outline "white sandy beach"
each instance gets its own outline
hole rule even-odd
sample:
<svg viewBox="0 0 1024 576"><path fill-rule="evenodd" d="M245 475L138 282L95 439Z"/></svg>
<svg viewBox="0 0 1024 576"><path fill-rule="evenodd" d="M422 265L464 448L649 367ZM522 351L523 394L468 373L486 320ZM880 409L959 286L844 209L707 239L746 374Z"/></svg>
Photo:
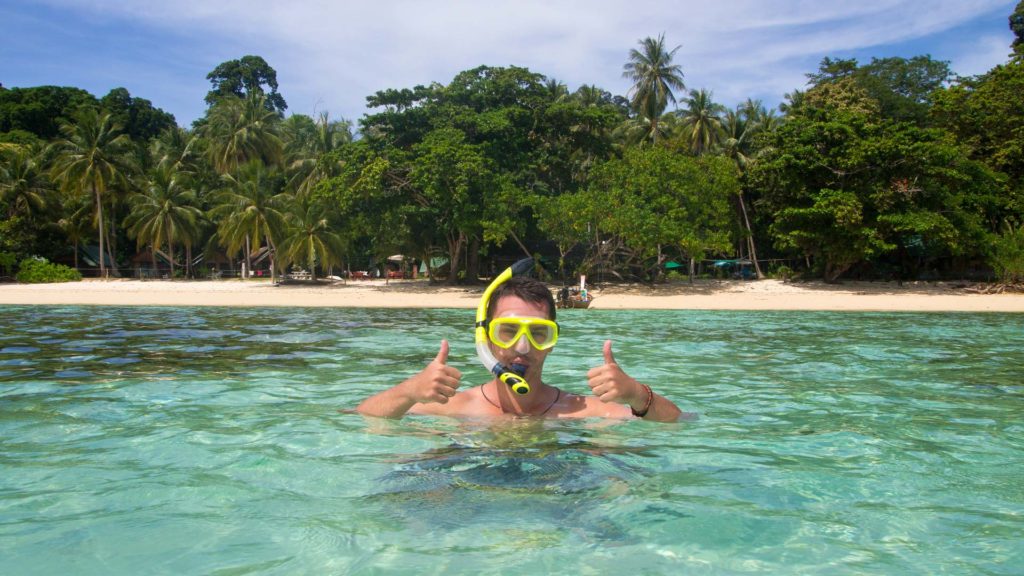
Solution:
<svg viewBox="0 0 1024 576"><path fill-rule="evenodd" d="M192 281L86 280L81 282L37 285L0 284L0 304L19 305L62 305L257 306L360 307L403 308L475 308L484 286L454 287L429 284L425 281L379 280L313 285L292 284L272 285L269 281L239 280ZM795 310L1024 312L1024 294L977 294L966 290L964 283L950 282L909 283L855 282L833 285L816 282L785 283L777 280L745 281L700 280L691 285L685 281L651 287L637 284L605 285L590 290L595 296L591 309Z"/></svg>

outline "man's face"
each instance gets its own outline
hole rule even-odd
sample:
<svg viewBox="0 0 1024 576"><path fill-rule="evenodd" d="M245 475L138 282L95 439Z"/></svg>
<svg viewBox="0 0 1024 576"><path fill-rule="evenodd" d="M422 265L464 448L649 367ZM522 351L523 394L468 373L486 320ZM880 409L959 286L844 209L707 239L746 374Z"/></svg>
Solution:
<svg viewBox="0 0 1024 576"><path fill-rule="evenodd" d="M506 349L497 346L489 342L490 349L497 359L504 365L520 364L527 367L525 376L528 381L536 381L540 379L544 361L553 348L545 350L538 350L534 348L526 337L522 336L514 345ZM531 303L523 300L517 296L509 295L501 298L495 305L493 318L518 317L541 318L546 319L550 317L547 305L543 303Z"/></svg>

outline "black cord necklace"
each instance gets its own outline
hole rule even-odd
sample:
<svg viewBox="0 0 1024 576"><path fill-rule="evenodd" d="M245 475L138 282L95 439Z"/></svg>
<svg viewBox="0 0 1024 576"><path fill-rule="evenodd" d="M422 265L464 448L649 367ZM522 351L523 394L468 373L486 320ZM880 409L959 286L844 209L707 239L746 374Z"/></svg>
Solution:
<svg viewBox="0 0 1024 576"><path fill-rule="evenodd" d="M482 395L486 401L500 410L504 413L506 413L504 408L490 399L485 392L486 384L485 384L480 387ZM556 397L546 409L535 416L542 416L546 414L560 399L561 390L555 387L556 393ZM534 416L534 414L515 414L518 416Z"/></svg>

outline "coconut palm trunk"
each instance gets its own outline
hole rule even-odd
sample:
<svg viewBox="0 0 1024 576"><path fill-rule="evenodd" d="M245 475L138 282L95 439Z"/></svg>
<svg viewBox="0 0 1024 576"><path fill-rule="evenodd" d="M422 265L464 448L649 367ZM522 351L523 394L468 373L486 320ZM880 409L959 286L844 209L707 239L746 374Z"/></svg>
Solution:
<svg viewBox="0 0 1024 576"><path fill-rule="evenodd" d="M747 232L747 238L750 254L750 258L754 266L757 280L764 279L764 275L761 270L758 262L754 238L748 215L746 210L742 190L738 197L739 199L740 205L744 220L744 222Z"/></svg>
<svg viewBox="0 0 1024 576"><path fill-rule="evenodd" d="M169 279L172 280L175 278L174 253L173 244L168 240L168 256L170 271Z"/></svg>
<svg viewBox="0 0 1024 576"><path fill-rule="evenodd" d="M98 232L100 277L105 278L107 277L105 265L105 246L104 242L105 232L101 199L98 187L97 188L94 183L92 187L97 205Z"/></svg>
<svg viewBox="0 0 1024 576"><path fill-rule="evenodd" d="M265 235L269 252L270 268L272 284L276 284L276 276L275 253L275 248L269 235L270 234Z"/></svg>
<svg viewBox="0 0 1024 576"><path fill-rule="evenodd" d="M152 263L153 277L156 278L158 273L157 246L155 242L151 246L151 259Z"/></svg>
<svg viewBox="0 0 1024 576"><path fill-rule="evenodd" d="M243 279L247 279L252 273L251 250L251 245L249 236L246 233L245 242L245 260L246 268Z"/></svg>

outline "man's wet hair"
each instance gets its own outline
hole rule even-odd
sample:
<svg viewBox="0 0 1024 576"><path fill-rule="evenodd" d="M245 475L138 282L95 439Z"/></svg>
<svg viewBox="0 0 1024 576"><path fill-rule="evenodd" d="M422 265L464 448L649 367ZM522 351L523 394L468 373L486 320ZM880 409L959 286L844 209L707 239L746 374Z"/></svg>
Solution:
<svg viewBox="0 0 1024 576"><path fill-rule="evenodd" d="M503 297L513 295L518 297L527 302L535 304L546 304L549 311L548 318L553 321L556 319L556 308L554 299L547 285L535 279L524 276L514 276L499 286L491 296L488 307L487 318L491 319L498 302Z"/></svg>

